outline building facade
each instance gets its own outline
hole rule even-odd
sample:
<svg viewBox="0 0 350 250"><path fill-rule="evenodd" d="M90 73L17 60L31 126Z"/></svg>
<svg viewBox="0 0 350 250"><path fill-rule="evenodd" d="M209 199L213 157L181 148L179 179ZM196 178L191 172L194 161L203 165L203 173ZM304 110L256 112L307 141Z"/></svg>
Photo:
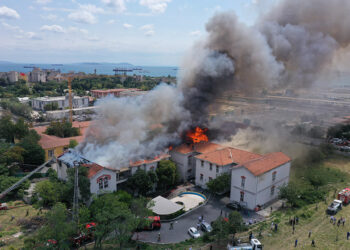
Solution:
<svg viewBox="0 0 350 250"><path fill-rule="evenodd" d="M247 208L252 210L258 207L263 206L278 198L279 190L281 186L286 185L289 181L290 168L291 164L291 158L280 152L269 154L260 159L252 162L245 163L241 166L232 168L231 177L231 185L230 200L245 204Z"/></svg>
<svg viewBox="0 0 350 250"><path fill-rule="evenodd" d="M183 144L177 147L170 151L171 158L176 164L180 175L181 181L187 181L196 177L196 161L194 157L202 153L206 153L214 151L223 146L215 143L207 142L209 143L187 144Z"/></svg>
<svg viewBox="0 0 350 250"><path fill-rule="evenodd" d="M67 108L69 108L69 96L67 95L68 96L52 97L40 97L32 99L32 108L36 110L40 110L43 111L45 110L45 106L48 105L55 103L57 104L59 110L63 110ZM88 107L89 105L89 97L87 96L82 97L74 96L73 95L72 101L72 105L74 109L79 108Z"/></svg>

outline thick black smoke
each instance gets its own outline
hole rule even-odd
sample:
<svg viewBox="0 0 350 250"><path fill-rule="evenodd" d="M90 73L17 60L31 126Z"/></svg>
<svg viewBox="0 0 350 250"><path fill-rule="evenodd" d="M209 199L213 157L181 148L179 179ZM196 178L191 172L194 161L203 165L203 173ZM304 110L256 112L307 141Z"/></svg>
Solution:
<svg viewBox="0 0 350 250"><path fill-rule="evenodd" d="M249 27L239 21L234 13L226 12L215 15L206 25L207 36L195 45L185 58L182 67L183 71L176 86L162 85L151 91L145 97L109 99L100 102L99 117L90 130L85 143L80 146L80 150L90 159L102 164L117 168L127 165L129 160L151 156L160 153L169 143L179 143L185 131L194 126L211 126L208 122L209 106L226 91L235 91L244 94L259 94L264 89L284 87L293 88L310 87L331 63L338 51L347 52L350 41L350 0L283 0L266 15L258 20L255 26ZM216 132L221 126L216 120L215 125ZM231 130L225 126L226 133ZM232 129L233 135L237 129Z"/></svg>

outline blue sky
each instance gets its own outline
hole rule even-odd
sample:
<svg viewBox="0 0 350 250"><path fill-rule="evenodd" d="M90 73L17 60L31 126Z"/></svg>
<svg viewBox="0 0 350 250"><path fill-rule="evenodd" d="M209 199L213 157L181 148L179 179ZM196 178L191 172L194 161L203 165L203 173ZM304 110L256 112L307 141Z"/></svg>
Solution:
<svg viewBox="0 0 350 250"><path fill-rule="evenodd" d="M0 0L0 61L43 63L98 62L128 62L139 65L145 65L174 66L179 64L184 53L191 48L195 41L205 36L205 25L211 16L220 11L234 11L241 21L249 25L253 25L259 13L264 12L271 3L278 0L135 0Z"/></svg>

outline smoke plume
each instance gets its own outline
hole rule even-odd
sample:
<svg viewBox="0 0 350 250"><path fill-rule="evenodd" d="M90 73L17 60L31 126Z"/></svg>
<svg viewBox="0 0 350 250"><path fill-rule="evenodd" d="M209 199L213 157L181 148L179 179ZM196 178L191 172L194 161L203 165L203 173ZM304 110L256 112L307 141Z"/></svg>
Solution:
<svg viewBox="0 0 350 250"><path fill-rule="evenodd" d="M180 143L182 134L191 127L198 126L210 127L208 116L209 108L214 101L227 91L253 95L258 94L264 89L277 88L308 88L315 82L323 71L333 63L333 59L339 51L349 53L350 31L348 25L350 21L350 0L283 0L266 15L259 18L255 26L249 27L239 21L233 12L218 13L206 24L207 36L195 44L189 54L185 57L181 68L183 69L176 85L162 84L144 96L133 98L107 98L99 102L99 116L89 130L86 141L79 147L83 154L90 159L105 165L118 168L127 165L129 160L151 157L161 152L170 144ZM232 129L232 135L237 130Z"/></svg>

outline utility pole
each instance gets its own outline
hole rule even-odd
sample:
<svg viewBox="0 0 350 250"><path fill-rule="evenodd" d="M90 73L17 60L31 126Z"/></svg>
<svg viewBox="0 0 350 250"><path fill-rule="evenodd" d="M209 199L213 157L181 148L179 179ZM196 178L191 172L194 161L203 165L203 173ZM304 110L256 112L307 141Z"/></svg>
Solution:
<svg viewBox="0 0 350 250"><path fill-rule="evenodd" d="M72 220L74 220L77 224L78 226L79 214L79 189L78 180L79 182L78 173L78 169L80 165L77 161L74 161L73 166L74 164L75 173L74 184L74 188L73 205L73 213Z"/></svg>

